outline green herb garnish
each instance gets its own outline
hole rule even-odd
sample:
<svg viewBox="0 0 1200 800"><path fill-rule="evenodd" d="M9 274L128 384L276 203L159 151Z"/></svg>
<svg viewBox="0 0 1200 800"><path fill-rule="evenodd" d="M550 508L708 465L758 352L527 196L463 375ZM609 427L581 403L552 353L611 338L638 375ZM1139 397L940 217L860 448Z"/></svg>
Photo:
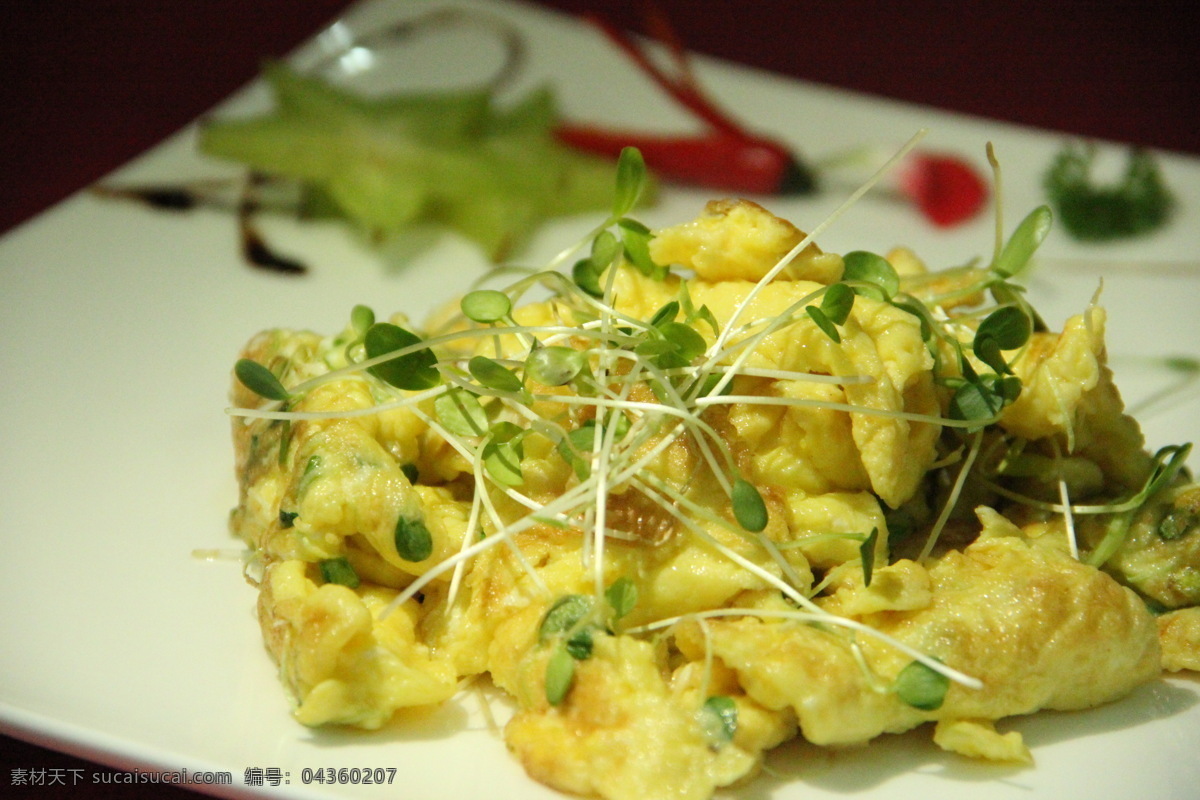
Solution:
<svg viewBox="0 0 1200 800"><path fill-rule="evenodd" d="M320 561L319 567L322 578L326 583L332 583L354 588L359 587L360 579L353 567L345 557L337 557Z"/></svg>
<svg viewBox="0 0 1200 800"><path fill-rule="evenodd" d="M908 705L921 710L931 711L940 708L944 701L950 682L947 676L920 661L912 661L902 669L895 681L893 688L899 698Z"/></svg>
<svg viewBox="0 0 1200 800"><path fill-rule="evenodd" d="M420 519L411 519L402 515L397 520L394 532L394 542L398 555L407 561L416 563L426 560L432 555L433 549L432 534Z"/></svg>
<svg viewBox="0 0 1200 800"><path fill-rule="evenodd" d="M1077 239L1100 242L1136 236L1153 231L1167 222L1175 206L1175 200L1164 179L1154 157L1145 149L1131 148L1123 176L1113 184L1098 186L1093 183L1091 173L1096 147L1067 144L1056 157L1044 179L1045 188L1064 228Z"/></svg>

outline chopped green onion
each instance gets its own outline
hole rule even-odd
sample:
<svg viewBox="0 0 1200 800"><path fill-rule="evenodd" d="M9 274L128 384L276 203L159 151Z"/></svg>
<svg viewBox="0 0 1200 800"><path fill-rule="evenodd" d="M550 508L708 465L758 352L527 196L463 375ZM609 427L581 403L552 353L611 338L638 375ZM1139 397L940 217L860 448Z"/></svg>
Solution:
<svg viewBox="0 0 1200 800"><path fill-rule="evenodd" d="M910 706L921 710L932 711L942 707L950 682L948 677L919 661L912 661L902 669L895 681L893 688L901 700Z"/></svg>
<svg viewBox="0 0 1200 800"><path fill-rule="evenodd" d="M736 734L738 723L738 713L735 701L729 696L720 695L709 697L701 708L701 722L707 739L713 746L718 748L731 742Z"/></svg>
<svg viewBox="0 0 1200 800"><path fill-rule="evenodd" d="M319 564L320 572L323 580L327 583L339 584L351 588L357 588L360 584L360 580L353 567L345 557L338 557L322 560Z"/></svg>
<svg viewBox="0 0 1200 800"><path fill-rule="evenodd" d="M402 515L397 520L394 533L394 543L397 552L404 560L415 563L426 560L432 555L433 549L432 534L420 519L411 519Z"/></svg>

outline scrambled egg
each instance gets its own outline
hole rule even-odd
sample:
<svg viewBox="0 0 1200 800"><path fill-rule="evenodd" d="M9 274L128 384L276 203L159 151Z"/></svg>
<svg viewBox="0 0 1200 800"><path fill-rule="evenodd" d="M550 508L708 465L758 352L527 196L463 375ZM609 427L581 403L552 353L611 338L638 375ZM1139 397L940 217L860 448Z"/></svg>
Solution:
<svg viewBox="0 0 1200 800"><path fill-rule="evenodd" d="M484 393L489 421L538 419L539 431L604 432L610 440L529 435L507 451L495 439L459 433L435 391L417 398L360 369L320 377L351 364L361 332L352 327L333 337L277 329L256 336L242 353L294 388L279 418L234 419L240 498L230 523L261 564L258 611L265 641L303 724L379 728L400 709L448 701L465 679L484 675L516 700L504 740L531 777L566 792L609 798L701 798L755 776L766 751L799 734L817 745L853 745L929 723L935 744L970 757L1019 763L1032 760L1018 732L998 733L995 721L1044 709L1078 709L1112 701L1166 670L1200 669L1200 532L1183 527L1167 542L1154 531L1180 490L1147 505L1111 564L1097 570L1072 549L1094 547L1108 515L1070 525L1053 508L1062 487L1093 502L1134 493L1154 468L1135 422L1126 416L1104 360L1104 313L1096 306L1007 356L1022 392L979 432L949 423L952 388L961 377L949 340L930 342L926 321L890 298L860 292L834 337L796 310L843 277L843 259L809 244L771 282L759 283L806 236L753 203L723 201L692 222L655 232L650 255L677 268L663 279L622 263L611 276L612 315L644 322L682 298L700 313L685 322L733 373L726 390L744 401L704 405L697 426L672 435L670 413L645 428L623 463L646 456L638 469L569 507L564 501L603 466L615 440L573 383L545 385L526 379L525 417L511 416ZM889 254L905 290L965 342L978 322L953 315L979 270L938 278L906 250ZM631 418L676 405L666 384L632 377L667 346L657 341L590 368L604 371ZM576 325L564 346L591 354L595 337L562 297L518 307L512 320L531 331ZM442 353L459 365L474 356L514 365L529 356L529 343L518 331L453 340ZM766 517L755 532L731 505L731 474L756 488ZM235 380L232 403L243 410L264 406L264 399ZM520 458L517 480L497 479L488 458ZM479 327L448 312L441 334ZM1147 603L1173 610L1155 619ZM904 689L915 669L921 689Z"/></svg>

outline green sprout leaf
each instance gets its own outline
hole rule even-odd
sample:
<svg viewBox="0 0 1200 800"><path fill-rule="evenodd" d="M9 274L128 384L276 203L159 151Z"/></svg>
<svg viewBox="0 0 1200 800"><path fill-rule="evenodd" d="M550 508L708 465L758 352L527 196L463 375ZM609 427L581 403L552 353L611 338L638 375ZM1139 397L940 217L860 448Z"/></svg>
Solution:
<svg viewBox="0 0 1200 800"><path fill-rule="evenodd" d="M922 710L932 711L941 707L949 687L949 678L919 661L913 661L904 667L896 678L893 688L901 700L912 707Z"/></svg>
<svg viewBox="0 0 1200 800"><path fill-rule="evenodd" d="M659 327L665 323L674 321L680 312L681 306L679 302L672 300L662 306L651 318L648 323L650 327Z"/></svg>
<svg viewBox="0 0 1200 800"><path fill-rule="evenodd" d="M836 283L829 286L822 298L820 309L829 320L838 325L845 325L853 306L855 295L852 289L844 283Z"/></svg>
<svg viewBox="0 0 1200 800"><path fill-rule="evenodd" d="M408 390L418 390L431 388L441 383L441 376L436 368L437 358L427 346L372 366L368 370L372 375L397 388ZM422 340L415 334L391 323L376 323L369 328L364 338L364 344L368 358L373 359L422 344Z"/></svg>
<svg viewBox="0 0 1200 800"><path fill-rule="evenodd" d="M460 436L480 437L488 432L489 421L486 413L476 396L461 389L454 389L436 398L434 405L435 412L439 421L450 432Z"/></svg>
<svg viewBox="0 0 1200 800"><path fill-rule="evenodd" d="M323 580L327 583L332 583L346 586L353 589L360 585L360 579L353 567L345 557L337 557L320 561L319 568Z"/></svg>
<svg viewBox="0 0 1200 800"><path fill-rule="evenodd" d="M483 386L497 391L514 393L523 390L523 384L520 378L511 370L494 360L484 356L473 356L468 363L468 369L472 376Z"/></svg>
<svg viewBox="0 0 1200 800"><path fill-rule="evenodd" d="M464 296L460 302L460 307L464 315L476 322L487 324L498 322L508 317L512 310L512 301L505 293L495 290L485 289L473 291Z"/></svg>
<svg viewBox="0 0 1200 800"><path fill-rule="evenodd" d="M575 671L575 659L566 649L564 645L554 649L547 663L545 678L545 691L547 701L553 706L558 706L564 701L572 685Z"/></svg>
<svg viewBox="0 0 1200 800"><path fill-rule="evenodd" d="M394 542L397 552L404 560L415 563L426 560L432 555L433 549L432 534L421 520L401 515L397 520L394 532Z"/></svg>
<svg viewBox="0 0 1200 800"><path fill-rule="evenodd" d="M881 256L865 251L853 251L843 256L844 266L843 280L862 282L876 287L883 292L883 299L890 299L898 293L900 285L899 276L889 262Z"/></svg>
<svg viewBox="0 0 1200 800"><path fill-rule="evenodd" d="M483 452L483 459L484 467L488 474L500 484L513 487L521 485L524 481L521 463L523 456L523 450L519 439L504 441L497 441L493 438L484 445Z"/></svg>
<svg viewBox="0 0 1200 800"><path fill-rule="evenodd" d="M556 636L564 635L572 631L590 613L592 606L592 600L588 596L576 594L569 594L559 598L552 604L543 617L539 630L539 643L545 644Z"/></svg>
<svg viewBox="0 0 1200 800"><path fill-rule="evenodd" d="M663 339L671 345L669 353L670 358L662 360L658 365L664 368L689 366L696 358L704 354L707 344L701 335L688 324L674 321L667 321L657 326L657 330L662 334Z"/></svg>
<svg viewBox="0 0 1200 800"><path fill-rule="evenodd" d="M242 358L237 361L234 369L236 378L248 389L258 395L267 399L279 401L287 401L291 395L283 386L275 375L263 365L250 359Z"/></svg>
<svg viewBox="0 0 1200 800"><path fill-rule="evenodd" d="M950 401L949 414L951 418L970 422L974 421L983 423L992 419L1001 411L1004 405L1004 397L998 394L981 378L977 377L973 380L965 380L959 383Z"/></svg>
<svg viewBox="0 0 1200 800"><path fill-rule="evenodd" d="M714 336L720 336L719 324L715 316L711 310L707 305L702 305L693 315L689 315L688 322L690 323L696 320L704 321L710 327L713 332Z"/></svg>
<svg viewBox="0 0 1200 800"><path fill-rule="evenodd" d="M605 267L599 265L591 259L581 259L575 263L572 269L572 280L582 291L591 296L597 298L603 297L604 291L600 281L600 277Z"/></svg>
<svg viewBox="0 0 1200 800"><path fill-rule="evenodd" d="M1050 232L1053 222L1053 216L1049 206L1039 206L1021 221L997 257L993 266L994 271L1006 277L1011 277L1025 269L1035 252Z"/></svg>
<svg viewBox="0 0 1200 800"><path fill-rule="evenodd" d="M613 219L622 218L637 205L646 183L646 167L641 151L634 147L624 147L620 153L617 165L616 190L612 211Z"/></svg>
<svg viewBox="0 0 1200 800"><path fill-rule="evenodd" d="M628 615L636 605L638 598L638 591L635 582L627 576L622 576L609 586L605 593L605 598L612 611L614 619L620 619Z"/></svg>
<svg viewBox="0 0 1200 800"><path fill-rule="evenodd" d="M375 322L375 315L373 310L367 306L360 304L353 307L351 314L351 326L357 337L362 338Z"/></svg>
<svg viewBox="0 0 1200 800"><path fill-rule="evenodd" d="M835 343L841 343L841 336L836 326L819 307L810 305L805 307L805 311L815 324Z"/></svg>
<svg viewBox="0 0 1200 800"><path fill-rule="evenodd" d="M552 345L535 349L526 360L525 365L526 375L533 380L546 386L562 386L574 380L583 370L586 365L586 353L564 346Z"/></svg>
<svg viewBox="0 0 1200 800"><path fill-rule="evenodd" d="M734 515L739 524L748 532L757 533L765 529L768 522L768 513L764 500L756 487L742 478L737 478L732 485L731 498Z"/></svg>
<svg viewBox="0 0 1200 800"><path fill-rule="evenodd" d="M993 311L980 325L976 335L993 339L1002 350L1012 350L1023 346L1029 339L1032 333L1032 321L1022 308L1014 306L1004 306Z"/></svg>
<svg viewBox="0 0 1200 800"><path fill-rule="evenodd" d="M611 231L606 229L597 234L592 243L590 260L598 275L614 263L622 252L622 245Z"/></svg>
<svg viewBox="0 0 1200 800"><path fill-rule="evenodd" d="M619 230L626 257L631 264L643 274L655 280L664 280L668 273L667 268L654 262L649 253L649 243L652 237L652 233L645 225L632 219L624 218L619 221L617 226Z"/></svg>
<svg viewBox="0 0 1200 800"><path fill-rule="evenodd" d="M592 626L584 624L592 609L592 599L586 596L573 594L561 597L548 609L539 628L539 643L543 644L562 637L564 650L576 660L583 660L590 657L593 645L592 634Z"/></svg>
<svg viewBox="0 0 1200 800"><path fill-rule="evenodd" d="M707 739L713 747L718 748L731 742L736 734L738 723L738 715L736 703L731 697L722 695L709 697L701 708L701 724Z"/></svg>

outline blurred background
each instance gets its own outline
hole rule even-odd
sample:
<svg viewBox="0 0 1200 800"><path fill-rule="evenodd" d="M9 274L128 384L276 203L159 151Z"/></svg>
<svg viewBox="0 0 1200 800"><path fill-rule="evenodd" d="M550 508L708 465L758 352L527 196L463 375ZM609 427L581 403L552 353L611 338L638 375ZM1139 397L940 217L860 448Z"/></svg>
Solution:
<svg viewBox="0 0 1200 800"><path fill-rule="evenodd" d="M724 6L719 14L684 0L659 0L686 44L694 50L808 80L1074 134L1200 154L1197 80L1200 64L1182 3L1075 0L1053 3L1022 0L983 4L921 0L905 2L752 0ZM167 0L21 0L8 10L0 63L0 232L94 181L189 122L255 76L263 58L281 56L336 17L350 3L345 0L211 0L183 5ZM539 0L538 4L571 12L600 11L622 26L638 28L641 3L629 1Z"/></svg>
<svg viewBox="0 0 1200 800"><path fill-rule="evenodd" d="M1196 124L1198 57L1182 3L1017 0L986 4L916 0L900 3L757 0L725 5L717 15L686 0L659 0L686 44L693 50L811 81L1077 135L1200 154L1200 125ZM0 232L10 229L99 178L171 134L256 76L263 58L283 56L351 5L345 0L213 0L186 4L161 0L20 0L7 8L0 67ZM8 797L13 770L35 770L82 770L87 779L104 768L65 754L0 736L1 783ZM29 797L193 797L190 793L153 786L90 785L25 787ZM639 28L639 3L539 0L539 4L572 12L601 11L621 26Z"/></svg>

